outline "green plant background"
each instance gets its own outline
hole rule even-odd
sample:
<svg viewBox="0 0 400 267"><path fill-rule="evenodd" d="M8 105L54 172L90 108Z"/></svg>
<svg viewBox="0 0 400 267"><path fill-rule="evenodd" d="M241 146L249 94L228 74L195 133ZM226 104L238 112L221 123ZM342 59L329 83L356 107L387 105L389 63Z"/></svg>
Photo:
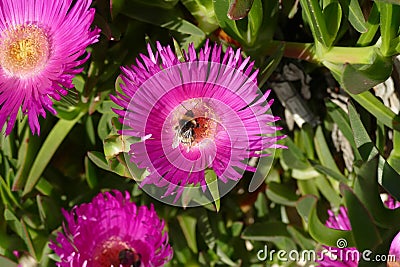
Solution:
<svg viewBox="0 0 400 267"><path fill-rule="evenodd" d="M322 244L335 246L338 238L346 238L350 246L371 250L377 254L387 254L392 239L400 227L400 210L388 210L382 202L379 194L388 193L400 201L400 118L395 106L390 107L376 93L377 85L389 79L394 82L392 97L399 99L399 70L394 63L400 50L400 6L398 1L316 0L237 0L234 4L228 0L117 0L97 0L93 5L96 9L95 25L102 30L100 41L89 48L92 54L83 73L74 78L75 89L62 101L55 103L59 115L40 120L41 136L32 136L25 118L21 115L11 136L0 135L0 256L0 266L17 266L13 250L23 251L25 260L30 257L32 266L54 266L56 257L48 247L48 242L62 226L61 208L69 209L74 205L89 201L101 191L112 189L128 190L138 204L154 204L159 215L166 220L174 257L168 266L269 266L276 262L280 266L298 266L296 262L280 262L277 258L263 262L257 260L257 252L266 245L272 249L297 250L316 249ZM126 150L124 140L116 133L120 126L111 108L115 106L108 96L114 94L120 66L132 64L139 53L146 53L146 43L172 44L178 52L193 42L198 49L208 38L225 46L241 47L244 56L251 56L260 70L259 81L261 90L274 89L272 97L276 98L272 111L283 118L278 124L283 127L282 133L289 136L281 142L289 149L276 151L271 169L262 185L251 194L248 190L251 174L246 173L234 190L220 200L203 207L183 209L162 204L141 192L127 170L123 155ZM324 226L328 209L337 210L341 204L348 208L352 231L337 231ZM299 116L292 116L293 106L276 85L286 86L295 102ZM297 71L297 78L289 79L288 66ZM360 261L359 266L376 266L380 264Z"/></svg>

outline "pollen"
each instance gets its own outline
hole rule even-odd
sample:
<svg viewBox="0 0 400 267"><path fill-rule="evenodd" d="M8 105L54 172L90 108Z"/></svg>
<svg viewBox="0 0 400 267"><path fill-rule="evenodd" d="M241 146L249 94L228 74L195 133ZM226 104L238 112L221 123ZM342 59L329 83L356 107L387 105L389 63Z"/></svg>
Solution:
<svg viewBox="0 0 400 267"><path fill-rule="evenodd" d="M4 31L1 35L0 52L0 64L4 71L11 76L21 78L28 78L34 76L42 70L46 66L50 53L50 42L44 30L35 25L30 24L28 25L18 26L18 27Z"/></svg>
<svg viewBox="0 0 400 267"><path fill-rule="evenodd" d="M189 150L193 147L201 145L202 141L206 139L213 140L217 131L218 123L218 119L215 114L213 105L209 102L205 101L202 99L195 98L184 102L175 110L175 126L174 128L176 132L174 143L179 142Z"/></svg>
<svg viewBox="0 0 400 267"><path fill-rule="evenodd" d="M106 241L99 246L96 247L93 257L93 267L108 267L112 266L119 267L120 265L120 259L119 255L122 250L133 250L127 243L122 241L119 237L112 237Z"/></svg>

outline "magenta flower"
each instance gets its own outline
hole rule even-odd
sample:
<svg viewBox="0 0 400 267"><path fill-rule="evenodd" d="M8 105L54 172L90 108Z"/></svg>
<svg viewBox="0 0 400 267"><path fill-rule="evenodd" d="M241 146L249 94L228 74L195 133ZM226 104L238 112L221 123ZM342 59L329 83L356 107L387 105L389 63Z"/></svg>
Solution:
<svg viewBox="0 0 400 267"><path fill-rule="evenodd" d="M394 238L392 241L389 251L389 255L394 256L395 256L395 260L393 261L388 261L388 267L396 267L400 266L400 231Z"/></svg>
<svg viewBox="0 0 400 267"><path fill-rule="evenodd" d="M325 251L321 254L319 254L318 260L319 266L328 267L356 267L358 266L359 254L358 250L355 248L348 248L346 239L340 240L340 238L337 242L338 247L334 248L326 246L323 246ZM330 228L341 230L351 230L350 220L349 220L346 207L341 206L339 212L336 216L331 210L328 210L329 217L326 222L326 226ZM327 251L330 253L325 253Z"/></svg>
<svg viewBox="0 0 400 267"><path fill-rule="evenodd" d="M363 256L361 255L356 248L347 248L347 241L343 239L341 241L340 238L337 242L337 248L327 246L323 246L324 250L322 254L320 251L318 260L319 266L326 267L357 267L359 259ZM326 226L330 228L341 230L352 230L346 207L341 206L339 212L336 216L331 210L328 210L329 217L326 222ZM389 254L396 255L400 258L400 248L399 244L400 242L400 238L399 233L392 242L392 245L390 249ZM390 209L394 209L400 206L400 202L398 202L392 197L388 195L388 198L384 202L386 206Z"/></svg>
<svg viewBox="0 0 400 267"><path fill-rule="evenodd" d="M91 30L90 26L94 18L95 9L89 8L92 0L37 0L33 1L19 0L2 0L0 4L0 119L0 130L7 122L6 134L10 133L15 123L16 117L20 108L24 114L28 114L28 121L32 132L40 135L40 127L37 116L46 116L46 109L56 115L52 100L60 100L62 96L67 94L69 88L73 88L72 78L83 70L79 67L88 59L89 54L85 54L86 47L98 40L99 29Z"/></svg>
<svg viewBox="0 0 400 267"><path fill-rule="evenodd" d="M64 267L113 267L145 267L162 266L172 258L173 252L168 242L168 233L163 233L164 221L160 220L152 206L148 208L144 206L137 207L135 203L130 202L129 194L125 192L125 198L118 190L112 193L101 193L94 198L91 203L83 204L74 207L71 212L63 211L67 223L63 228L64 232L59 232L55 242L51 242L50 246L61 259L56 265Z"/></svg>
<svg viewBox="0 0 400 267"><path fill-rule="evenodd" d="M147 169L149 173L140 185L151 184L168 188L164 195L168 196L177 191L177 199L187 185L200 185L202 189L206 189L205 171L213 170L219 179L224 182L240 180L244 170L255 171L255 167L247 164L249 158L267 156L264 149L282 147L275 143L284 136L276 137L275 132L279 129L270 124L280 119L267 113L273 101L266 102L269 92L264 95L258 90L256 78L258 71L253 69L255 63L242 57L240 50L235 51L229 46L223 54L222 47L216 44L212 46L207 42L197 55L192 44L184 54L181 61L169 46L163 48L158 42L155 54L148 46L148 55L141 55L134 66L123 68L121 89L124 91L111 99L124 110L115 110L125 127L122 133L127 136L141 137L141 141L130 145L130 158L138 167Z"/></svg>

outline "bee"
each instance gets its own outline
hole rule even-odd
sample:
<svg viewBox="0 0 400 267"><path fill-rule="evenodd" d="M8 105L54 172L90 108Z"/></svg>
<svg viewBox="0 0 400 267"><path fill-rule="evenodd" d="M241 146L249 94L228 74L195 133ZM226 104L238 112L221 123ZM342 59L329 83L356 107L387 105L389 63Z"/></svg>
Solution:
<svg viewBox="0 0 400 267"><path fill-rule="evenodd" d="M141 265L141 254L137 253L134 251L130 249L124 249L119 252L119 256L120 266L127 267L140 267Z"/></svg>
<svg viewBox="0 0 400 267"><path fill-rule="evenodd" d="M187 110L182 119L179 120L178 126L175 127L175 133L172 148L174 148L178 147L179 143L180 142L184 144L190 145L194 142L195 138L196 138L194 129L199 127L199 125L196 119L192 110Z"/></svg>

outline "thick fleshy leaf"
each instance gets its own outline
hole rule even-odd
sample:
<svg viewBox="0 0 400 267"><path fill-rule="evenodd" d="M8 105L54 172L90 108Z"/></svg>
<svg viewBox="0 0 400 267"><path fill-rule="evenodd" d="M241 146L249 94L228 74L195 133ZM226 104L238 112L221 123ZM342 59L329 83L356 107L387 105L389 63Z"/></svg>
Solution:
<svg viewBox="0 0 400 267"><path fill-rule="evenodd" d="M205 33L200 29L196 26L188 21L182 18L182 14L175 9L167 10L161 8L153 7L142 4L138 4L131 1L127 1L124 8L121 12L125 15L143 22L149 23L155 25L184 34L190 35L191 40L194 41L196 45L200 44L205 38Z"/></svg>
<svg viewBox="0 0 400 267"><path fill-rule="evenodd" d="M0 266L5 267L18 267L18 264L5 257L1 255L0 256Z"/></svg>
<svg viewBox="0 0 400 267"><path fill-rule="evenodd" d="M357 196L365 206L373 217L376 222L379 226L387 228L391 228L395 227L399 224L400 220L400 209L395 210L391 210L384 206L381 199L379 189L379 185L377 180L378 162L378 157L376 157L364 164L360 169L357 174L357 179L355 180L354 191Z"/></svg>
<svg viewBox="0 0 400 267"><path fill-rule="evenodd" d="M191 250L195 253L199 252L198 251L196 237L196 229L197 219L193 217L186 215L182 215L177 217L177 219L185 237L188 245Z"/></svg>
<svg viewBox="0 0 400 267"><path fill-rule="evenodd" d="M343 87L353 94L357 94L361 93L370 89L376 85L381 83L387 80L390 75L392 71L392 58L390 57L386 58L377 54L374 62L370 65L359 65L345 64L344 67L340 82Z"/></svg>
<svg viewBox="0 0 400 267"><path fill-rule="evenodd" d="M220 207L220 197L218 183L218 178L214 170L213 170L210 169L205 171L205 178L208 190L210 191L212 197L215 204L216 210L219 211Z"/></svg>
<svg viewBox="0 0 400 267"><path fill-rule="evenodd" d="M23 195L28 194L35 186L47 165L50 161L57 149L73 127L80 119L85 113L81 112L77 117L72 120L66 120L60 119L50 132L47 137L40 149L34 161L30 170L28 178L23 191Z"/></svg>
<svg viewBox="0 0 400 267"><path fill-rule="evenodd" d="M382 43L381 44L380 50L383 55L388 57L393 55L396 53L395 49L398 43L398 31L400 24L398 18L400 15L400 6L381 2L377 3L379 9L380 15L380 26Z"/></svg>
<svg viewBox="0 0 400 267"><path fill-rule="evenodd" d="M351 125L356 145L364 161L368 161L375 157L379 152L374 145L369 136L361 121L357 112L353 104L349 103L348 105L349 115Z"/></svg>
<svg viewBox="0 0 400 267"><path fill-rule="evenodd" d="M347 242L348 247L355 247L355 244L352 233L351 231L338 230L330 228L326 226L322 223L318 217L316 209L317 203L317 198L314 196L305 196L298 201L296 208L298 212L304 220L308 223L310 235L317 241L328 246L337 247L337 241L344 238Z"/></svg>
<svg viewBox="0 0 400 267"><path fill-rule="evenodd" d="M349 104L348 106L349 110L349 115L353 130L354 134L354 138L358 149L364 161L369 161L373 158L378 155L379 159L378 172L378 183L384 187L391 195L397 199L400 199L400 185L399 187L400 174L393 169L379 153L379 152L370 138L361 121L353 105Z"/></svg>
<svg viewBox="0 0 400 267"><path fill-rule="evenodd" d="M228 18L227 14L229 7L229 0L213 0L214 11L219 25L227 34L236 40L243 40L244 38L244 31L242 31L237 27L236 22Z"/></svg>
<svg viewBox="0 0 400 267"><path fill-rule="evenodd" d="M369 15L366 25L367 31L362 33L357 41L357 45L360 46L364 46L371 45L377 32L379 28L380 15L378 9L377 4L374 3Z"/></svg>
<svg viewBox="0 0 400 267"><path fill-rule="evenodd" d="M315 40L320 43L326 47L330 47L333 41L332 37L329 34L327 30L327 26L318 0L300 0L300 3L305 13L307 20L309 24Z"/></svg>
<svg viewBox="0 0 400 267"><path fill-rule="evenodd" d="M348 19L351 24L358 32L363 33L367 31L367 29L365 19L358 0L339 0L341 4L343 11L345 15Z"/></svg>
<svg viewBox="0 0 400 267"><path fill-rule="evenodd" d="M333 42L336 38L338 32L340 28L342 16L342 9L339 3L335 1L331 1L323 10L323 15L326 22L329 22L329 27L327 27L327 31L330 36L331 42Z"/></svg>
<svg viewBox="0 0 400 267"><path fill-rule="evenodd" d="M360 94L355 95L350 93L350 96L361 105L365 109L369 111L377 120L383 123L390 128L395 130L400 131L400 116L395 114L391 109L387 107L380 101L370 92L367 91Z"/></svg>
<svg viewBox="0 0 400 267"><path fill-rule="evenodd" d="M214 11L212 0L181 0L182 3L190 12L196 19L198 23L198 27L207 33L211 33L212 32L218 28L218 24Z"/></svg>
<svg viewBox="0 0 400 267"><path fill-rule="evenodd" d="M349 187L342 184L341 187L341 192L344 197L346 205L348 211L348 215L351 225L353 236L358 249L361 251L374 247L382 242L381 238L371 215L366 208L359 199Z"/></svg>
<svg viewBox="0 0 400 267"><path fill-rule="evenodd" d="M227 15L230 19L234 20L238 20L243 18L247 16L253 4L254 0L232 0Z"/></svg>
<svg viewBox="0 0 400 267"><path fill-rule="evenodd" d="M266 193L269 199L274 202L280 204L287 206L295 206L298 199L299 198L293 190L286 185L277 183L275 182L268 183L268 184Z"/></svg>

